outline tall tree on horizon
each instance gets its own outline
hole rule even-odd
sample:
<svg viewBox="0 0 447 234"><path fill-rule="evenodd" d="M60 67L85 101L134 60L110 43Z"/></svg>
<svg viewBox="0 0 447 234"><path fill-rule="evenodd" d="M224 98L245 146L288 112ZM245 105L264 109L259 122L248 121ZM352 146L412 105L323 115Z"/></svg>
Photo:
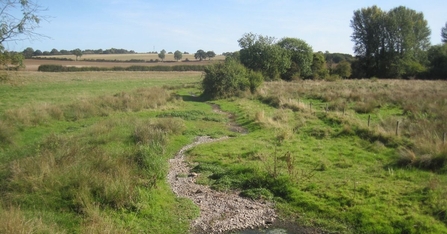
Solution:
<svg viewBox="0 0 447 234"><path fill-rule="evenodd" d="M447 21L445 25L441 30L441 38L443 43L447 43Z"/></svg>
<svg viewBox="0 0 447 234"><path fill-rule="evenodd" d="M387 12L374 5L374 6L355 11L350 24L354 31L351 37L354 44L354 51L358 58L365 75L368 77L376 76L381 77L397 77L409 75L413 75L423 70L427 61L426 52L430 45L430 30L427 22L424 18L423 14L403 6L396 7Z"/></svg>

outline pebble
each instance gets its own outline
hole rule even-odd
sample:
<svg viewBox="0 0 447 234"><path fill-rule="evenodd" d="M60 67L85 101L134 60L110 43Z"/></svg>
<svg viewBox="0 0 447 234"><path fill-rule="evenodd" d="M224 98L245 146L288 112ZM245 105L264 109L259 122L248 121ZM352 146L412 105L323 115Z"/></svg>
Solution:
<svg viewBox="0 0 447 234"><path fill-rule="evenodd" d="M195 233L219 233L250 228L252 229L260 227L264 227L273 223L277 216L273 208L273 204L263 201L255 201L243 198L234 192L224 193L213 190L206 186L195 184L193 178L199 176L195 173L190 173L190 169L184 159L184 153L191 148L197 145L227 139L228 137L213 139L209 137L198 137L194 143L184 146L170 162L170 167L168 175L168 181L173 191L177 196L191 199L196 205L200 207L200 217L195 220L191 223L191 231ZM188 174L188 178L175 177L179 174Z"/></svg>

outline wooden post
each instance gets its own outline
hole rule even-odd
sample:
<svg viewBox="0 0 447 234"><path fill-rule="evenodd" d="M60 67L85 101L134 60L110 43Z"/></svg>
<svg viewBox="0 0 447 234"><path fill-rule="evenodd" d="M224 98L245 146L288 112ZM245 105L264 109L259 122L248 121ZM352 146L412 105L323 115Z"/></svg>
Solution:
<svg viewBox="0 0 447 234"><path fill-rule="evenodd" d="M328 111L328 104L326 102L326 114Z"/></svg>
<svg viewBox="0 0 447 234"><path fill-rule="evenodd" d="M372 116L368 115L368 127L370 127L370 123L371 117Z"/></svg>
<svg viewBox="0 0 447 234"><path fill-rule="evenodd" d="M312 102L310 102L310 111L312 114Z"/></svg>
<svg viewBox="0 0 447 234"><path fill-rule="evenodd" d="M400 135L399 134L399 121L397 121L396 128L396 136Z"/></svg>
<svg viewBox="0 0 447 234"><path fill-rule="evenodd" d="M446 140L446 132L444 132L443 135L443 143L445 146Z"/></svg>

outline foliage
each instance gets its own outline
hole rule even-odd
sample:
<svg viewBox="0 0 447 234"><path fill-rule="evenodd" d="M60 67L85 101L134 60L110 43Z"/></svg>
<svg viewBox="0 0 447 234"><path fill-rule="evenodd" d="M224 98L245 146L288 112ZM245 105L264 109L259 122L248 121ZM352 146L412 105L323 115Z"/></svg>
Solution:
<svg viewBox="0 0 447 234"><path fill-rule="evenodd" d="M161 51L160 52L158 55L159 58L163 61L164 61L166 55L166 51L164 49Z"/></svg>
<svg viewBox="0 0 447 234"><path fill-rule="evenodd" d="M240 60L243 65L252 70L261 72L267 79L271 80L275 80L279 79L281 74L285 73L291 65L291 54L285 50L275 43L275 38L267 36L258 35L251 33L245 33L242 38L238 40L241 49L239 53L240 55Z"/></svg>
<svg viewBox="0 0 447 234"><path fill-rule="evenodd" d="M39 37L43 35L41 35L35 32L35 29L38 28L40 22L46 18L40 14L45 10L40 7L37 2L28 0L27 1L21 0L9 0L7 1L2 1L2 9L0 13L0 17L2 22L0 26L0 46L6 41L11 41L25 39L21 37L23 36L28 39L32 39L35 37Z"/></svg>
<svg viewBox="0 0 447 234"><path fill-rule="evenodd" d="M241 92L248 90L254 92L258 86L262 83L263 78L260 74L253 71L247 70L242 64L235 60L231 58L227 58L224 63L220 63L209 66L205 68L205 76L202 82L203 93L202 95L208 98L215 99L231 97L236 95Z"/></svg>
<svg viewBox="0 0 447 234"><path fill-rule="evenodd" d="M0 70L17 70L20 68L24 67L23 62L23 57L20 53L5 51L7 50L3 50L2 46L0 44ZM0 79L0 80L4 79L7 74L6 73L2 73Z"/></svg>
<svg viewBox="0 0 447 234"><path fill-rule="evenodd" d="M201 49L197 51L194 55L195 59L199 59L201 61L207 58L207 54L203 49L202 51Z"/></svg>
<svg viewBox="0 0 447 234"><path fill-rule="evenodd" d="M447 43L445 43L441 45L435 45L431 47L428 51L428 59L430 63L429 74L430 72L430 77L435 78L447 79Z"/></svg>
<svg viewBox="0 0 447 234"><path fill-rule="evenodd" d="M349 78L351 75L352 71L351 67L351 63L345 60L344 60L337 64L337 65L333 72L335 74L339 75L341 77L345 78Z"/></svg>
<svg viewBox="0 0 447 234"><path fill-rule="evenodd" d="M74 50L73 49L72 54L73 54L76 56L76 60L77 62L78 58L82 57L83 53L82 50L81 50L78 48Z"/></svg>
<svg viewBox="0 0 447 234"><path fill-rule="evenodd" d="M425 52L430 44L429 38L430 34L430 30L424 17L423 14L402 6L394 8L387 12L374 5L374 6L355 11L350 24L354 31L352 35L352 39L355 43L354 50L360 61L361 69L365 70L365 76L370 77L375 76L388 78L414 75L413 72L419 69L414 69L415 66L424 66L426 63L426 56Z"/></svg>
<svg viewBox="0 0 447 234"><path fill-rule="evenodd" d="M207 51L206 54L206 56L209 60L215 57L216 55L214 51Z"/></svg>
<svg viewBox="0 0 447 234"><path fill-rule="evenodd" d="M177 61L181 60L183 55L182 52L181 52L178 50L177 49L174 53L174 59L178 60Z"/></svg>
<svg viewBox="0 0 447 234"><path fill-rule="evenodd" d="M313 54L313 59L311 67L312 71L312 78L315 79L324 79L328 77L329 75L329 71L327 68L325 59L323 53L319 52Z"/></svg>
<svg viewBox="0 0 447 234"><path fill-rule="evenodd" d="M282 38L277 44L282 48L286 50L290 53L291 62L291 66L287 70L286 72L282 74L282 79L287 80L291 80L295 77L309 77L312 73L311 67L313 59L313 52L311 47L304 41L300 39L294 38Z"/></svg>
<svg viewBox="0 0 447 234"><path fill-rule="evenodd" d="M441 30L441 38L443 43L447 43L447 21L445 25Z"/></svg>

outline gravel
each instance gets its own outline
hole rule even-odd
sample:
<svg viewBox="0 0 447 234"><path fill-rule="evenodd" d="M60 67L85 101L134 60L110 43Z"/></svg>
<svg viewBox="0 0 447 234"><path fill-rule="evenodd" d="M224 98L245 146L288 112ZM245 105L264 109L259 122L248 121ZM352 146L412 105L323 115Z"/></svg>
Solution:
<svg viewBox="0 0 447 234"><path fill-rule="evenodd" d="M196 205L200 207L200 216L192 222L190 229L191 233L220 233L245 229L254 228L266 227L274 222L277 216L273 208L273 204L263 201L256 201L240 197L237 193L233 192L225 193L213 190L206 186L196 184L195 181L198 175L190 172L190 168L184 160L185 152L195 146L201 144L225 140L229 137L214 139L207 137L198 137L193 143L185 146L177 153L173 159L170 159L170 167L168 175L168 181L173 191L177 196L191 199Z"/></svg>

